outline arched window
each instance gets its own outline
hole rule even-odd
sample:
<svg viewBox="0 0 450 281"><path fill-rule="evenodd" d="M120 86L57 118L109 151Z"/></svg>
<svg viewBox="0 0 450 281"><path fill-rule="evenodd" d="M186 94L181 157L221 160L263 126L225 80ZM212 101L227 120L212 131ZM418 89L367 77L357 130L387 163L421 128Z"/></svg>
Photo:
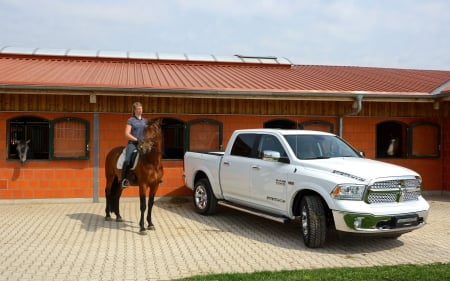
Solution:
<svg viewBox="0 0 450 281"><path fill-rule="evenodd" d="M7 135L8 139L8 159L18 159L18 154L16 150L16 143L19 141L25 141L30 140L29 145L29 149L27 155L27 159L49 159L49 145L50 141L49 134L49 121L39 117L25 116L15 118L8 120L8 131Z"/></svg>
<svg viewBox="0 0 450 281"><path fill-rule="evenodd" d="M326 121L320 120L308 120L310 121L306 121L299 124L299 129L308 130L312 130L321 131L325 132L334 133L334 125L331 123Z"/></svg>
<svg viewBox="0 0 450 281"><path fill-rule="evenodd" d="M297 127L297 126L296 122L288 119L273 119L264 123L263 127L265 128L284 129L296 129Z"/></svg>
<svg viewBox="0 0 450 281"><path fill-rule="evenodd" d="M183 159L184 154L185 150L185 124L183 121L173 118L163 118L161 127L163 135L163 152L162 159Z"/></svg>
<svg viewBox="0 0 450 281"><path fill-rule="evenodd" d="M410 125L409 134L410 145L409 148L409 155L412 157L440 157L440 129L439 125L433 123L427 122L418 122Z"/></svg>
<svg viewBox="0 0 450 281"><path fill-rule="evenodd" d="M222 123L216 120L210 119L195 119L187 123L187 131L186 142L187 150L194 151L209 151L222 150L223 127Z"/></svg>
<svg viewBox="0 0 450 281"><path fill-rule="evenodd" d="M407 125L401 122L395 121L386 121L381 123L377 124L376 129L376 157L381 158L387 158L391 157L398 158L403 158L407 156Z"/></svg>
<svg viewBox="0 0 450 281"><path fill-rule="evenodd" d="M51 147L50 156L53 159L88 159L89 155L89 125L88 121L79 118L65 117L51 121L52 129L50 139L54 141Z"/></svg>

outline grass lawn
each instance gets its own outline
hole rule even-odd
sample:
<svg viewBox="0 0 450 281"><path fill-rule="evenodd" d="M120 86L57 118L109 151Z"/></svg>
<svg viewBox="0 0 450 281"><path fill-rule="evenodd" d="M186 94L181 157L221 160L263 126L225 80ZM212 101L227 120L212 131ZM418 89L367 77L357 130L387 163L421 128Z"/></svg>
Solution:
<svg viewBox="0 0 450 281"><path fill-rule="evenodd" d="M450 280L450 263L434 263L436 264L420 265L377 266L373 267L343 268L325 269L304 270L269 272L244 273L228 274L218 274L190 277L178 280L189 281L212 280L220 280L227 281L236 280L265 281L298 280L331 281L403 281L410 280L417 281L421 280L438 281Z"/></svg>

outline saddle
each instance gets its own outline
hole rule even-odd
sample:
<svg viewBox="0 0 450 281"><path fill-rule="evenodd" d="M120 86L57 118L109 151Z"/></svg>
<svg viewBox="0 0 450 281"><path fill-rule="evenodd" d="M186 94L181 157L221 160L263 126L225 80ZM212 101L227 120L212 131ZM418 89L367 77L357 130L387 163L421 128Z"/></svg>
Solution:
<svg viewBox="0 0 450 281"><path fill-rule="evenodd" d="M138 161L139 157L137 150L134 150L131 156L130 164L130 171L134 171ZM117 161L116 167L118 168L116 169L122 169L126 154L126 148L124 148Z"/></svg>

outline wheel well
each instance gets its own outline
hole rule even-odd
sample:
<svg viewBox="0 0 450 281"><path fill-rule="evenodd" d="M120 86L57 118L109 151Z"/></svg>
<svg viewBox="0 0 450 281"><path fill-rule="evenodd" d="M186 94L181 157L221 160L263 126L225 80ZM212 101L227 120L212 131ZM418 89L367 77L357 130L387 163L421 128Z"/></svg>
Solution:
<svg viewBox="0 0 450 281"><path fill-rule="evenodd" d="M198 171L195 176L193 184L194 186L195 184L198 180L203 178L208 179L207 175L202 171Z"/></svg>
<svg viewBox="0 0 450 281"><path fill-rule="evenodd" d="M334 225L334 221L333 217L332 212L328 205L321 195L313 190L309 190L305 189L306 190L302 190L296 194L292 207L292 211L295 216L300 216L300 203L303 197L309 195L314 195L318 196L321 200L325 210L326 220L327 218L327 223L329 226Z"/></svg>

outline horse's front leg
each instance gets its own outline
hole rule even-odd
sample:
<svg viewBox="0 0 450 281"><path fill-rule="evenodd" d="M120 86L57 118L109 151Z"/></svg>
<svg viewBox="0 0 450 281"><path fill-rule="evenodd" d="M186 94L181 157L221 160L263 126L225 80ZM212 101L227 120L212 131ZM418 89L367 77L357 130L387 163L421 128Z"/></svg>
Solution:
<svg viewBox="0 0 450 281"><path fill-rule="evenodd" d="M147 219L148 225L148 230L155 230L155 228L152 222L152 210L154 202L154 194L149 194L148 205Z"/></svg>
<svg viewBox="0 0 450 281"><path fill-rule="evenodd" d="M141 212L139 224L140 226L140 232L144 232L145 230L144 220L144 216L146 208L146 198L145 193L141 193L140 196L140 210Z"/></svg>

